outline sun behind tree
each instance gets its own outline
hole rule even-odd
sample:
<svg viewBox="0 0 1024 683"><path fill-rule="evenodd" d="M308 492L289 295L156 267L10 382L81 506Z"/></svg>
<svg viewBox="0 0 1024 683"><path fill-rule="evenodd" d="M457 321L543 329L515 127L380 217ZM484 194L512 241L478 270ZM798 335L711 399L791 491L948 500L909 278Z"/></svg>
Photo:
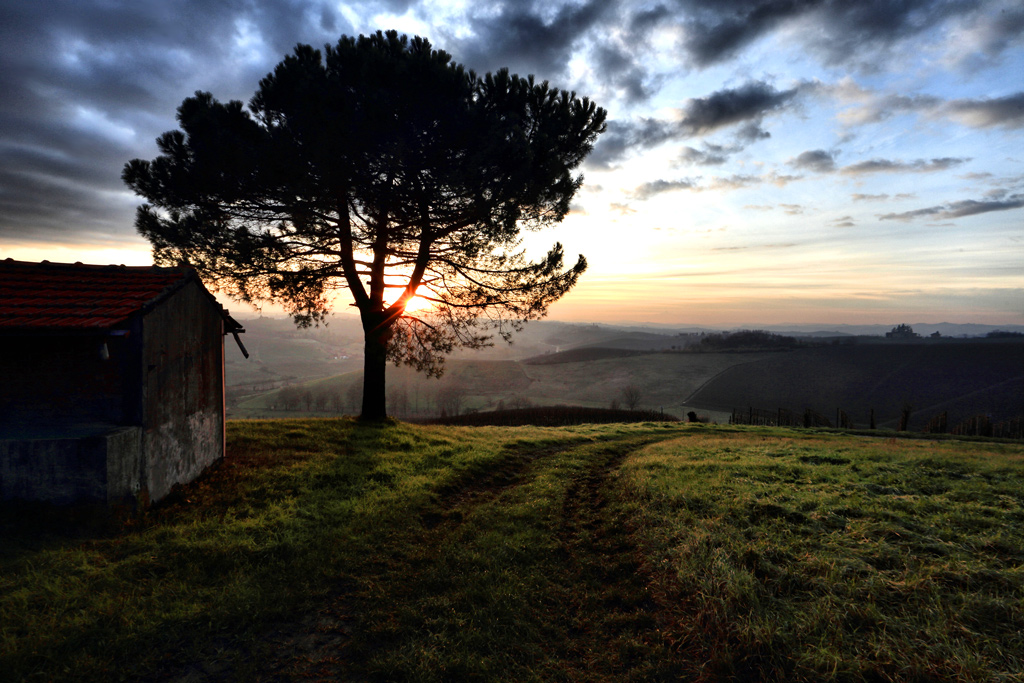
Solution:
<svg viewBox="0 0 1024 683"><path fill-rule="evenodd" d="M477 348L489 344L494 332L507 339L525 321L545 316L548 306L572 288L587 265L583 256L566 268L560 243L537 262L527 259L520 245L520 230L536 230L562 221L583 178L574 174L605 127L605 112L589 100L503 71L478 77L418 36L410 40L393 32L342 39L322 52L301 44L262 80L246 111L241 102L219 103L207 92L185 100L178 111L179 129L157 139L161 155L152 161L135 159L125 166L122 179L149 202L137 210L136 229L151 242L157 264L190 262L208 283L245 302L279 302L304 326L323 321L333 290L347 288L361 316L365 341L362 418L386 417L384 382L387 359L439 375L444 354L457 347ZM415 293L433 305L415 314L406 306ZM397 298L390 293L399 277L402 284Z"/></svg>

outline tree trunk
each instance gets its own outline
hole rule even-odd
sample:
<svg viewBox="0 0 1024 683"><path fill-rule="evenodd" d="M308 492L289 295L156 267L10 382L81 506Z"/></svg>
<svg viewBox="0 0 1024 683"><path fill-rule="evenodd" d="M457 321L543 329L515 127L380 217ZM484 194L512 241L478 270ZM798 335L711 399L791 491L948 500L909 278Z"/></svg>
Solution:
<svg viewBox="0 0 1024 683"><path fill-rule="evenodd" d="M387 342L378 335L365 334L363 390L362 408L360 419L365 420L382 420L387 417L385 388L386 358Z"/></svg>

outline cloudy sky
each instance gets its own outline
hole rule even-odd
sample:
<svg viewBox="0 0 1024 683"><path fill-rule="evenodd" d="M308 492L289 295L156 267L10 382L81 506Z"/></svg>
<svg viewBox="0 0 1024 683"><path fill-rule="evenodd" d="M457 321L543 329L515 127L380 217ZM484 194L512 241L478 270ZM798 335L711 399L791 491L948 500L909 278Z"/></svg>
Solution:
<svg viewBox="0 0 1024 683"><path fill-rule="evenodd" d="M583 252L591 264L579 287L551 310L554 320L729 325L812 323L972 322L1024 325L1024 8L1018 0L590 0L575 2L399 0L341 2L312 0L0 0L0 258L138 264L151 263L147 244L133 232L134 197L119 181L125 161L156 156L155 137L175 126L175 108L196 90L210 91L219 99L250 99L260 78L299 42L319 47L340 37L390 28L424 37L479 73L504 66L589 96L609 111L609 125L583 170L587 181L564 224L538 236L537 248L561 239L569 255Z"/></svg>

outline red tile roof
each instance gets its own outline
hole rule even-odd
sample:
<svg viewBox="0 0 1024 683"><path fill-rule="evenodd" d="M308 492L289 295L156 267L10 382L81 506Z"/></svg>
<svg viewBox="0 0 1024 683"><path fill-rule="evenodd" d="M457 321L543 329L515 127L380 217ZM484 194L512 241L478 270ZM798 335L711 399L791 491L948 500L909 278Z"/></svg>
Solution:
<svg viewBox="0 0 1024 683"><path fill-rule="evenodd" d="M103 330L115 327L151 302L181 286L191 278L199 279L190 268L176 268L111 266L23 262L7 259L0 262L0 331L64 330L73 331Z"/></svg>

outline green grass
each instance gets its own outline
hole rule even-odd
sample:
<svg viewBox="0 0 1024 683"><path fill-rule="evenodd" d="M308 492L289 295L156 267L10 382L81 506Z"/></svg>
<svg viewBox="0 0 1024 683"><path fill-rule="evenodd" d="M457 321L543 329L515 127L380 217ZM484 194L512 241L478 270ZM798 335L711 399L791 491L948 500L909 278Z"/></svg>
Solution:
<svg viewBox="0 0 1024 683"><path fill-rule="evenodd" d="M730 677L787 680L1020 680L1024 673L1024 497L1021 447L912 440L855 439L833 436L780 436L778 432L710 432L652 446L628 460L620 473L619 494L638 528L668 638L693 660L685 678L717 680Z"/></svg>
<svg viewBox="0 0 1024 683"><path fill-rule="evenodd" d="M0 680L241 680L520 681L793 680L798 681L1021 680L1024 624L1024 446L998 443L865 438L808 432L654 423L561 427L432 427L395 423L373 426L339 419L229 422L229 455L220 466L127 526L101 528L8 508L0 519Z"/></svg>

